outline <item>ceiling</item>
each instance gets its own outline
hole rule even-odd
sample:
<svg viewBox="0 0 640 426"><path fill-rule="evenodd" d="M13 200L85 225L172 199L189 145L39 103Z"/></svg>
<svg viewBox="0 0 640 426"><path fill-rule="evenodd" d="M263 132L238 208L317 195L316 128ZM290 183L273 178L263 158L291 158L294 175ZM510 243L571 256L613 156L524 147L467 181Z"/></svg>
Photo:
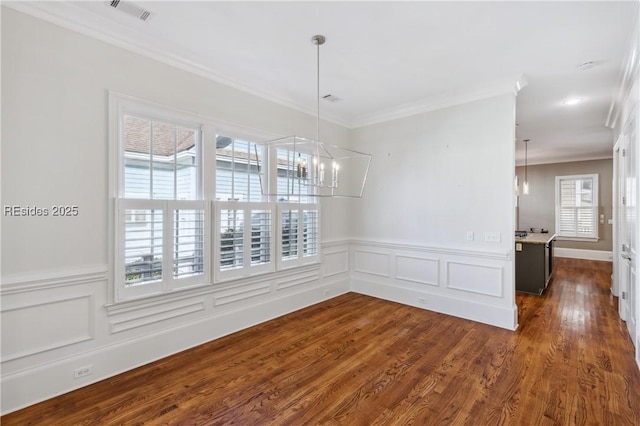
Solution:
<svg viewBox="0 0 640 426"><path fill-rule="evenodd" d="M172 64L242 90L309 113L316 113L316 48L311 42L312 35L323 34L328 40L320 49L321 97L329 93L342 99L338 102L321 101L321 117L352 128L470 100L495 90L515 87L516 81L528 83L517 96L516 163L522 163L524 156L523 139L529 139L529 164L612 157L612 132L604 125L622 73L624 56L638 11L638 2L365 2L361 1L343 2L184 2L123 2L119 5L140 6L152 13L145 22L111 7L105 2L2 2L5 5L102 40ZM582 97L583 103L569 107L562 102L571 97ZM582 71L577 66L592 61L596 66Z"/></svg>

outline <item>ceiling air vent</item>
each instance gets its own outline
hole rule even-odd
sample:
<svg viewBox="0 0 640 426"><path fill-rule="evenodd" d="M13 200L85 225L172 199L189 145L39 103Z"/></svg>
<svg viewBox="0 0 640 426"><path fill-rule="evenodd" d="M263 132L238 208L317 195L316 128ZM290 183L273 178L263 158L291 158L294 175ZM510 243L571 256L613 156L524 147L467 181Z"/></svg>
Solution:
<svg viewBox="0 0 640 426"><path fill-rule="evenodd" d="M105 2L107 5L143 21L147 21L151 14L149 10L144 9L131 2L124 1L118 0L114 0Z"/></svg>
<svg viewBox="0 0 640 426"><path fill-rule="evenodd" d="M331 94L326 94L328 95L323 96L323 100L324 99L333 103L341 101L342 99L338 97Z"/></svg>

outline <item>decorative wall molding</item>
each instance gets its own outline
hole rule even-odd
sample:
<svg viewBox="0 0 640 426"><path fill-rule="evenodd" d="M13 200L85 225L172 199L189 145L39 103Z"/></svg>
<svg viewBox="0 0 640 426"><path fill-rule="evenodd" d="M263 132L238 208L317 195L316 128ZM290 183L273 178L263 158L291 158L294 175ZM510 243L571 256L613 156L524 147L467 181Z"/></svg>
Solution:
<svg viewBox="0 0 640 426"><path fill-rule="evenodd" d="M310 271L305 273L287 276L287 277L276 280L276 290L279 291L302 285L307 284L311 282L318 281L319 277L319 271Z"/></svg>
<svg viewBox="0 0 640 426"><path fill-rule="evenodd" d="M412 255L396 255L396 278L400 280L413 282L426 285L439 286L440 279L439 266L439 259Z"/></svg>
<svg viewBox="0 0 640 426"><path fill-rule="evenodd" d="M510 260L512 256L512 250L506 250L499 251L489 250L472 250L465 248L461 248L437 246L418 245L395 242L390 242L374 240L349 240L350 245L357 247L361 247L380 248L388 250L401 251L406 251L420 253L442 254L469 257L500 260Z"/></svg>
<svg viewBox="0 0 640 426"><path fill-rule="evenodd" d="M95 13L78 7L72 3L54 2L12 2L2 4L18 11L35 17L108 44L115 46L193 74L200 76L220 84L306 114L315 116L316 111L291 99L263 88L250 87L236 80L232 76L224 75L217 70L202 65L175 53L170 53L155 39L151 38L143 31L136 31L128 27L110 21L107 30L103 24L105 17L96 17ZM334 123L347 128L351 128L351 123L329 112L324 112L323 120ZM112 28L114 24L119 26L117 31Z"/></svg>
<svg viewBox="0 0 640 426"><path fill-rule="evenodd" d="M455 297L450 294L421 291L393 283L354 278L351 284L351 291L420 308L502 328L512 330L517 329L517 309L515 305L497 304L487 303L477 299L460 297Z"/></svg>
<svg viewBox="0 0 640 426"><path fill-rule="evenodd" d="M214 306L220 306L256 297L257 296L267 294L271 292L271 282L266 280L263 282L236 286L214 292Z"/></svg>
<svg viewBox="0 0 640 426"><path fill-rule="evenodd" d="M503 274L504 268L500 266L483 265L471 263L454 261L447 261L447 276L446 287L457 290L497 297L503 297Z"/></svg>
<svg viewBox="0 0 640 426"><path fill-rule="evenodd" d="M382 252L372 251L360 249L354 249L354 271L372 275L376 275L386 277L390 277L390 254Z"/></svg>
<svg viewBox="0 0 640 426"><path fill-rule="evenodd" d="M194 313L204 311L205 309L204 300L183 303L149 312L145 312L141 315L133 315L127 318L115 318L110 321L110 331L113 334L169 320Z"/></svg>
<svg viewBox="0 0 640 426"><path fill-rule="evenodd" d="M96 267L83 268L33 274L23 274L6 276L2 277L2 283L0 286L0 296L22 293L31 291L48 290L55 288L76 285L80 285L107 280L108 269L107 265L94 266Z"/></svg>
<svg viewBox="0 0 640 426"><path fill-rule="evenodd" d="M510 251L482 251L381 242L357 240L353 242L351 248L355 260L351 276L351 289L356 292L414 306L512 330L517 327L517 308L513 300L515 291L513 261ZM393 272L386 275L387 269Z"/></svg>
<svg viewBox="0 0 640 426"><path fill-rule="evenodd" d="M605 125L612 128L619 124L627 100L630 94L633 85L637 83L640 65L640 25L636 19L634 28L629 38L626 48L626 53L623 62L623 67L618 82L618 90L610 106Z"/></svg>
<svg viewBox="0 0 640 426"><path fill-rule="evenodd" d="M264 88L250 87L225 74L175 53L168 53L166 48L143 32L112 22L106 25L104 17L69 3L59 2L7 2L6 6L19 11L92 38L208 79L215 82L301 112L305 114L315 116L315 111L292 99L270 91ZM329 121L349 129L357 128L411 116L509 93L517 93L528 84L524 75L518 74L503 78L489 81L455 90L451 90L416 102L399 105L377 112L347 119L328 112L323 113L323 120ZM114 30L114 24L119 30Z"/></svg>
<svg viewBox="0 0 640 426"><path fill-rule="evenodd" d="M323 253L322 264L323 262L323 277L327 278L332 276L341 274L345 274L349 272L349 253L347 248L337 251L327 253ZM344 248L344 245L340 246Z"/></svg>
<svg viewBox="0 0 640 426"><path fill-rule="evenodd" d="M3 308L1 312L3 334L2 341L2 363L61 348L95 339L95 312L93 295L87 294L70 297L52 299L43 302L15 305L10 301L3 300Z"/></svg>
<svg viewBox="0 0 640 426"><path fill-rule="evenodd" d="M521 89L525 87L528 83L524 75L519 74L509 77L485 82L480 85L470 86L457 90L447 92L411 103L396 106L386 110L358 117L351 124L350 128L357 128L416 115L485 99L509 93L517 94Z"/></svg>

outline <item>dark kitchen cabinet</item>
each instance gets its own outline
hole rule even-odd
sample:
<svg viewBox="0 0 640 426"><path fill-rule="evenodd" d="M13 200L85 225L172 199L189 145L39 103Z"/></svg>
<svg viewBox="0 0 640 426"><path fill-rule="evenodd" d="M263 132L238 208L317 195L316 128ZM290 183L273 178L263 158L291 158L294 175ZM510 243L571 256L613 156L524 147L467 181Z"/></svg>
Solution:
<svg viewBox="0 0 640 426"><path fill-rule="evenodd" d="M516 238L516 255L515 259L516 263L516 289L517 291L541 295L549 283L553 272L553 246L555 235L545 234L530 234L525 237L520 238Z"/></svg>

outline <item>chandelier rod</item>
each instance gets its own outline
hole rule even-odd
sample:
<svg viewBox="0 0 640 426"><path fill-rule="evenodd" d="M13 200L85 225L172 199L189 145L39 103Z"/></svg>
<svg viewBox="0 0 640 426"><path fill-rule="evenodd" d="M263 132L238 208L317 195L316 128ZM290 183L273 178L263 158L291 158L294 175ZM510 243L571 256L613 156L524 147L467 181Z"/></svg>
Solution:
<svg viewBox="0 0 640 426"><path fill-rule="evenodd" d="M316 35L312 37L312 41L317 47L317 79L316 83L317 99L317 127L316 140L320 142L320 45L324 44L326 40L324 36L320 35Z"/></svg>

